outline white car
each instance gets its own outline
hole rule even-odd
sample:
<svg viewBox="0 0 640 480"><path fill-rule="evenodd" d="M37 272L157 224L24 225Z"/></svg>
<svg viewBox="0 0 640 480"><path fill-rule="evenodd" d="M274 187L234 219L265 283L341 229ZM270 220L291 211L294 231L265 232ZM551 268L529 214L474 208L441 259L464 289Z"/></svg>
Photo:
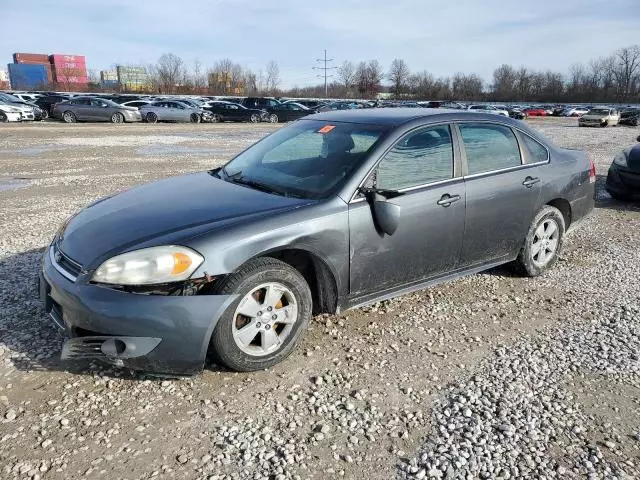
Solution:
<svg viewBox="0 0 640 480"><path fill-rule="evenodd" d="M133 107L140 109L142 107L143 107L152 103L151 101L143 100L132 100L124 102L120 105L126 106Z"/></svg>
<svg viewBox="0 0 640 480"><path fill-rule="evenodd" d="M603 106L593 108L579 118L578 123L580 127L587 126L605 127L618 125L620 119L620 115L617 109Z"/></svg>
<svg viewBox="0 0 640 480"><path fill-rule="evenodd" d="M467 110L476 112L480 113L484 113L500 115L507 117L509 117L507 110L502 110L490 105L470 105Z"/></svg>
<svg viewBox="0 0 640 480"><path fill-rule="evenodd" d="M583 107L572 107L566 109L562 112L562 116L567 117L579 117L587 113L588 111L589 110Z"/></svg>
<svg viewBox="0 0 640 480"><path fill-rule="evenodd" d="M0 123L11 122L20 122L22 117L20 109L14 106L9 105L5 104L0 104Z"/></svg>

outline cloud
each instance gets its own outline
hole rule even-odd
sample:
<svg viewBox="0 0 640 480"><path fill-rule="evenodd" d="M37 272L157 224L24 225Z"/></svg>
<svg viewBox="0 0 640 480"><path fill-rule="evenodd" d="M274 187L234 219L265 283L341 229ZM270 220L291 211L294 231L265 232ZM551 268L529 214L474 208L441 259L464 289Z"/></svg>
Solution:
<svg viewBox="0 0 640 480"><path fill-rule="evenodd" d="M197 58L205 67L226 56L254 70L262 69L272 59L279 63L284 86L318 83L313 67L325 47L337 65L344 60L358 61L376 58L387 67L393 58L405 58L413 71L427 70L437 75L450 75L458 71L475 72L488 80L497 64L506 63L540 69L566 71L571 64L610 54L618 48L638 42L637 31L640 15L636 0L543 0L520 2L509 0L465 0L449 3L418 0L325 0L318 2L301 2L297 0L220 0L146 1L116 0L100 3L83 0L39 0L36 7L23 1L5 0L0 25L3 36L0 57L10 63L13 51L85 54L89 68L98 70L117 64L154 63L163 52L174 52L190 64Z"/></svg>

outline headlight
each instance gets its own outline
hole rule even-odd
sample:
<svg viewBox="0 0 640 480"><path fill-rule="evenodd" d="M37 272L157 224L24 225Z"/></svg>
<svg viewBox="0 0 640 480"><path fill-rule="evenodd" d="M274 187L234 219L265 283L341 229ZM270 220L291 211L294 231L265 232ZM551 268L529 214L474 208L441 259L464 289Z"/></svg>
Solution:
<svg viewBox="0 0 640 480"><path fill-rule="evenodd" d="M189 248L178 246L158 246L134 251L116 256L104 262L94 273L91 280L98 283L102 283L122 285L145 285L175 282L188 279L204 260L202 256Z"/></svg>
<svg viewBox="0 0 640 480"><path fill-rule="evenodd" d="M619 152L614 158L613 163L620 166L624 167L628 167L628 161L627 157L624 152Z"/></svg>

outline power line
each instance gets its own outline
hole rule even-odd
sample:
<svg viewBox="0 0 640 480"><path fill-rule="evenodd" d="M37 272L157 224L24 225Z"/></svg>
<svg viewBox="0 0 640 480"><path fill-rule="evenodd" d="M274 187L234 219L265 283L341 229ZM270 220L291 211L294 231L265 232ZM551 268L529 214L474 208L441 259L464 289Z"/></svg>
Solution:
<svg viewBox="0 0 640 480"><path fill-rule="evenodd" d="M323 63L324 66L320 67L321 66L314 66L313 69L316 70L323 70L323 74L317 76L320 78L324 77L325 97L328 96L328 90L327 79L334 76L332 75L328 75L328 71L336 69L338 67L328 67L327 64L334 61L334 59L327 59L327 51L325 48L324 53L324 58L316 59L316 63L317 62Z"/></svg>

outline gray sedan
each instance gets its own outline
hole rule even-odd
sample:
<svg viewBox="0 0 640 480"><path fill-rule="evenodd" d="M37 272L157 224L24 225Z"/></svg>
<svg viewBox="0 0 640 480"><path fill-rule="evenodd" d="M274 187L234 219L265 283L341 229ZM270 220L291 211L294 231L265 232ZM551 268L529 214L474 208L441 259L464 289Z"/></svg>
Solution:
<svg viewBox="0 0 640 480"><path fill-rule="evenodd" d="M238 371L263 370L287 358L303 335L313 314L334 314L511 262L525 276L541 275L557 262L566 234L594 208L595 167L584 152L559 148L522 123L502 116L453 110L400 108L338 111L308 116L276 131L231 160L223 168L162 180L98 201L68 220L45 251L40 279L40 295L53 322L70 335L63 348L62 358L92 358L142 370L176 374L196 373L204 367L207 354L226 367Z"/></svg>
<svg viewBox="0 0 640 480"><path fill-rule="evenodd" d="M107 99L92 97L75 97L69 100L56 104L53 109L52 117L61 119L67 123L74 123L78 121L106 121L114 123L135 122L141 121L141 116L137 108L124 106Z"/></svg>
<svg viewBox="0 0 640 480"><path fill-rule="evenodd" d="M208 120L211 114L202 110L201 108L195 107L180 101L164 100L151 103L140 107L140 112L144 120L149 123L155 123L159 121L184 122L198 123L204 120Z"/></svg>

